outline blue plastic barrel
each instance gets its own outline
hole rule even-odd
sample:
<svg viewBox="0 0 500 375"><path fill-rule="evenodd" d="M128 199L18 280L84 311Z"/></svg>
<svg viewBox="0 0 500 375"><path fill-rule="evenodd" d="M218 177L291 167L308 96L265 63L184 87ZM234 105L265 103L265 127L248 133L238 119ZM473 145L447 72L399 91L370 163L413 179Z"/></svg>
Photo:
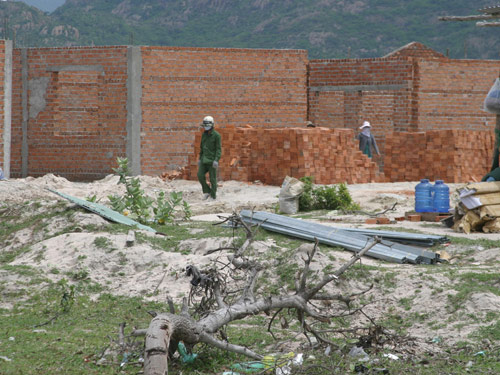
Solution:
<svg viewBox="0 0 500 375"><path fill-rule="evenodd" d="M433 201L432 192L433 186L428 179L421 179L419 184L416 185L415 190L415 212L433 212Z"/></svg>
<svg viewBox="0 0 500 375"><path fill-rule="evenodd" d="M448 213L450 208L449 187L445 184L444 184L443 180L436 180L433 189L434 193L433 206L433 211L441 213Z"/></svg>

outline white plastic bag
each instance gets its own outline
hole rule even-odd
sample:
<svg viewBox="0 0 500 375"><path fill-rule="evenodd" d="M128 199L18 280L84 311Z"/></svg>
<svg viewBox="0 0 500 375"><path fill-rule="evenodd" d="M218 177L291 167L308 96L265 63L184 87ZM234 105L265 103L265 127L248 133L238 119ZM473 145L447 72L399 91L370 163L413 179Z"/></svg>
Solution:
<svg viewBox="0 0 500 375"><path fill-rule="evenodd" d="M484 104L484 110L495 114L500 114L500 79L498 78L497 78L494 83L485 99Z"/></svg>
<svg viewBox="0 0 500 375"><path fill-rule="evenodd" d="M304 189L304 183L297 179L297 178L286 176L284 180L280 191L279 200L279 208L281 213L290 214L294 214L298 212L299 206L299 196L303 193Z"/></svg>

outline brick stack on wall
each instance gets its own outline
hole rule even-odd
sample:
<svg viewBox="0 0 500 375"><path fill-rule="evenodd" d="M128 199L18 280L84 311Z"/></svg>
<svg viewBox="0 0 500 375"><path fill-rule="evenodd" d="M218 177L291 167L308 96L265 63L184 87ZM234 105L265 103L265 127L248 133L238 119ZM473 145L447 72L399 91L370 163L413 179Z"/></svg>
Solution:
<svg viewBox="0 0 500 375"><path fill-rule="evenodd" d="M488 172L491 166L494 144L494 134L490 131L443 130L433 130L425 132L396 132L386 136L386 145L384 161L384 172L387 179L392 182L401 181L417 181L423 178L434 180L441 179L447 182L454 183L478 181Z"/></svg>
<svg viewBox="0 0 500 375"><path fill-rule="evenodd" d="M358 150L357 142L354 138L354 131L346 129L310 128L296 128L262 129L226 127L218 130L222 139L223 155L220 162L219 176L224 180L259 181L272 185L281 185L286 175L298 178L306 176L313 176L315 183L322 184L380 182L384 181L384 176L378 170L378 166ZM194 151L191 155L186 177L192 179L196 179L198 154L201 137L201 132L196 135Z"/></svg>

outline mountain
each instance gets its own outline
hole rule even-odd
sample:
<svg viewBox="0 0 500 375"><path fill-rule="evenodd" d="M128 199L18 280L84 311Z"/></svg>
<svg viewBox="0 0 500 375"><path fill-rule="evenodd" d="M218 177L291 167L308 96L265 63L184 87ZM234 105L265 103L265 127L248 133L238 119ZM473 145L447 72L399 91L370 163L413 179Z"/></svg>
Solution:
<svg viewBox="0 0 500 375"><path fill-rule="evenodd" d="M125 44L247 48L307 49L310 58L353 58L380 57L412 41L417 41L453 58L498 59L500 51L498 40L500 36L500 27L476 27L474 21L460 22L446 22L437 20L439 16L449 15L462 16L479 14L478 9L494 5L491 0L440 0L307 0L105 0L68 0L49 15L21 2L0 2L0 17L9 22L3 22L0 28L0 34L12 38L15 32L17 46L119 45Z"/></svg>
<svg viewBox="0 0 500 375"><path fill-rule="evenodd" d="M31 6L33 6L43 11L47 12L51 12L58 8L60 6L64 4L65 0L17 0L23 2Z"/></svg>

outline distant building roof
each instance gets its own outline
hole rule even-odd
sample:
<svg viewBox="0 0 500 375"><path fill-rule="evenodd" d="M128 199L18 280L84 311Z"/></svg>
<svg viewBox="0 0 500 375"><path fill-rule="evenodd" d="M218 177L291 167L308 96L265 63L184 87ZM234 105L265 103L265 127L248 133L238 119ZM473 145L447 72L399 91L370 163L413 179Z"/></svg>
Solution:
<svg viewBox="0 0 500 375"><path fill-rule="evenodd" d="M402 56L411 57L417 57L438 58L446 58L446 56L428 47L421 43L417 42L412 42L384 56L384 58L389 58Z"/></svg>

